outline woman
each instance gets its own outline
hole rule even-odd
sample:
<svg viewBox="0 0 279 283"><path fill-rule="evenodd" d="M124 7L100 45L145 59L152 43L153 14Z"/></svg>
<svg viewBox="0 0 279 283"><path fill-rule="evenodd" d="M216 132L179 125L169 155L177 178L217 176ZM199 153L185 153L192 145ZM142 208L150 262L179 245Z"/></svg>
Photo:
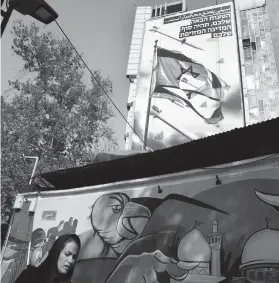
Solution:
<svg viewBox="0 0 279 283"><path fill-rule="evenodd" d="M15 282L16 283L58 283L62 282L69 283L71 279L74 269L74 265L78 256L81 244L78 236L74 234L66 234L59 237L55 242L49 252L49 254L39 267L30 267L23 271Z"/></svg>

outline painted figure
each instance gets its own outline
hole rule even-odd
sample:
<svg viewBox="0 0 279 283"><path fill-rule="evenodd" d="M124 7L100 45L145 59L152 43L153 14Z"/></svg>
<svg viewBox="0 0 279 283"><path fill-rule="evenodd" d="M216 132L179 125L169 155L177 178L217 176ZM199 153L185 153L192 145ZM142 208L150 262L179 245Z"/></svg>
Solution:
<svg viewBox="0 0 279 283"><path fill-rule="evenodd" d="M77 225L78 225L78 221L76 218L73 222L73 233L76 233Z"/></svg>
<svg viewBox="0 0 279 283"><path fill-rule="evenodd" d="M117 257L121 254L128 244L139 236L151 216L149 209L142 205L136 203L130 202L130 198L125 194L121 193L105 194L98 199L97 199L92 208L90 216L92 227L91 229L85 232L80 235L82 246L80 253L80 259L84 259L102 257Z"/></svg>
<svg viewBox="0 0 279 283"><path fill-rule="evenodd" d="M46 235L43 229L39 228L32 232L31 240L30 257L29 261L29 265L31 266L38 267L43 256L43 247L45 243L46 237Z"/></svg>
<svg viewBox="0 0 279 283"><path fill-rule="evenodd" d="M73 223L74 221L72 216L71 218L70 216L69 221L65 222L64 225L62 232L62 234L74 233L73 232Z"/></svg>
<svg viewBox="0 0 279 283"><path fill-rule="evenodd" d="M139 238L130 243L118 260L115 266L106 281L106 283L125 282L125 283L140 282L145 282L149 283L158 282L168 282L172 279L176 281L180 281L186 278L190 271L194 269L202 263L210 263L212 251L205 236L195 228L196 222L192 223L192 215L186 215L190 207L197 211L202 209L226 214L225 212L207 204L181 195L169 194L165 199L161 200L141 234ZM147 262L151 263L147 269ZM156 277L159 281L153 281Z"/></svg>
<svg viewBox="0 0 279 283"><path fill-rule="evenodd" d="M57 227L53 227L48 230L47 235L47 250L49 250L54 242L62 233L64 225L65 222L62 220Z"/></svg>
<svg viewBox="0 0 279 283"><path fill-rule="evenodd" d="M93 205L90 217L93 229L86 232L80 235L82 247L79 259L80 260L104 257L119 257L117 263L107 281L109 283L119 281L118 275L124 276L123 267L126 271L138 266L141 270L144 266L139 263L145 264L143 258L157 261L157 258L169 258L169 263L162 274L166 281L172 278L179 280L185 278L190 270L197 267L202 262L209 262L211 257L211 250L208 244L204 244L206 241L204 235L196 229L193 229L194 223L187 218L186 209L190 206L217 211L221 213L226 213L217 208L184 196L172 194L163 199L149 198L144 198L130 199L126 194L120 193L102 195ZM135 259L131 266L127 266L126 262L130 262L131 257Z"/></svg>

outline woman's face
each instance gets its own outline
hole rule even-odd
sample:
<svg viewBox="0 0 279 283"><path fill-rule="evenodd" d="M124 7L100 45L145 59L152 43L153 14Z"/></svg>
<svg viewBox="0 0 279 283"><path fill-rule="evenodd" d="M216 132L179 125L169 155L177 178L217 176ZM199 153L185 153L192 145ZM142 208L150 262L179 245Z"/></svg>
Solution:
<svg viewBox="0 0 279 283"><path fill-rule="evenodd" d="M79 248L77 244L76 243L72 241L67 243L61 252L59 256L57 265L58 269L58 272L61 274L67 274L69 271L73 266L74 265L77 258L79 252Z"/></svg>

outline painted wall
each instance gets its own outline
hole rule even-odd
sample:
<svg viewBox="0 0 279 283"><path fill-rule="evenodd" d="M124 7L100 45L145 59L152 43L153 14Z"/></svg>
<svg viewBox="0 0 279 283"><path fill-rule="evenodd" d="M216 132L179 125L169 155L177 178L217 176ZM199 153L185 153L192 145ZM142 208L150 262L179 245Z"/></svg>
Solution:
<svg viewBox="0 0 279 283"><path fill-rule="evenodd" d="M44 254L50 247L57 236L70 231L77 233L82 240L82 247L75 270L73 283L92 283L176 282L219 282L227 278L227 283L235 276L234 280L245 280L244 276L249 278L251 268L256 275L264 268L272 268L273 277L268 276L257 282L277 282L279 270L279 191L279 158L264 157L257 161L253 160L245 165L238 164L230 165L225 168L215 168L199 170L128 183L111 185L107 187L89 188L81 193L60 193L52 197L40 196L35 215L33 229L39 234L38 238L44 241ZM36 253L31 253L32 260L36 263ZM216 174L221 182L216 182ZM38 233L39 228L45 233ZM39 253L39 258L44 255Z"/></svg>

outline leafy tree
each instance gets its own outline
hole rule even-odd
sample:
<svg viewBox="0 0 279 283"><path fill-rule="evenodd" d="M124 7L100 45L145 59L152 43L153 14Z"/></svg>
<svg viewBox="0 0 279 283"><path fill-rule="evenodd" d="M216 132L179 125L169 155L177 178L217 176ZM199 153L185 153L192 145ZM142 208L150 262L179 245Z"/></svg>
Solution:
<svg viewBox="0 0 279 283"><path fill-rule="evenodd" d="M14 24L12 32L14 36L12 50L23 60L25 69L35 75L26 82L12 81L8 82L18 91L10 102L2 98L2 133L1 137L2 147L2 164L1 168L2 178L2 220L6 219L15 194L21 191L22 187L26 184L32 170L32 164L20 158L21 154L38 156L39 160L37 173L52 171L59 169L73 167L85 160L92 160L98 152L115 150L117 146L113 130L107 126L108 119L114 115L109 101L93 78L89 87L83 83L84 67L80 60L66 39L58 40L49 32L42 32L34 23L28 27L19 21ZM112 84L109 78L103 78L100 71L94 71L95 76L109 94L112 90Z"/></svg>

